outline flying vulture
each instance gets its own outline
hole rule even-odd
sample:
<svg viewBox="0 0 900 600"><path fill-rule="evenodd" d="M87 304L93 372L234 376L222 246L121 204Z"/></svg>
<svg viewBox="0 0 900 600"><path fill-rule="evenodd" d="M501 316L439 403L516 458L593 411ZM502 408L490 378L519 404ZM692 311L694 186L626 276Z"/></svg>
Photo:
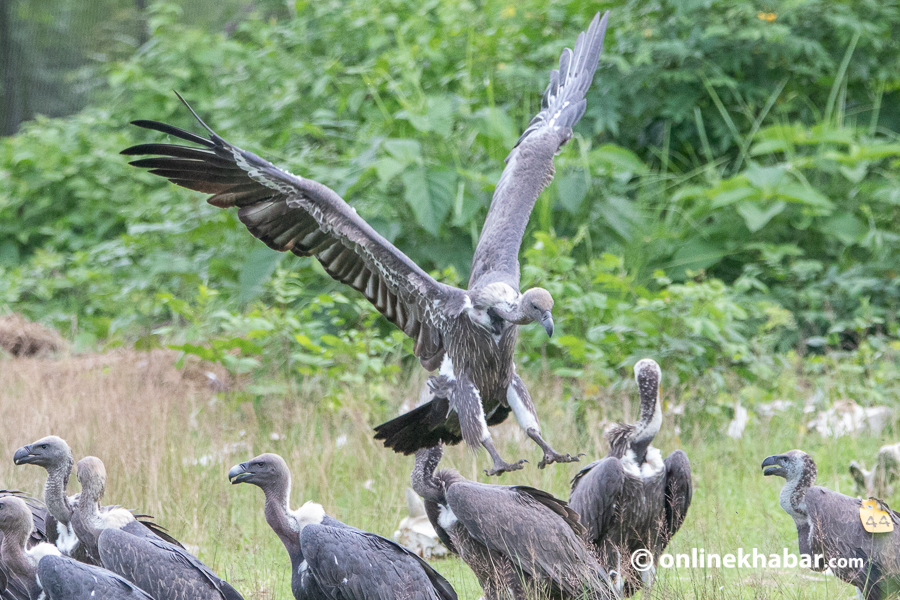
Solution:
<svg viewBox="0 0 900 600"><path fill-rule="evenodd" d="M779 502L782 509L792 517L797 528L800 554L814 571L822 571L828 568L839 578L857 588L858 596L866 600L879 600L900 591L900 513L890 510L881 500L876 501L894 527L892 532L870 533L864 527L860 512L862 501L819 486L814 486L817 473L816 464L808 454L800 450L792 450L784 454L769 456L762 463L763 475L783 477L786 481L780 493ZM847 559L860 559L861 566L850 563Z"/></svg>
<svg viewBox="0 0 900 600"><path fill-rule="evenodd" d="M531 487L489 485L468 480L454 470L435 471L442 455L442 446L418 450L411 478L412 487L425 499L426 513L445 545L464 560L476 575L485 593L486 600L497 600L511 596L516 600L537 597L584 599L614 598L616 594L606 572L593 555L582 537L584 530L576 513L564 502L543 491Z"/></svg>
<svg viewBox="0 0 900 600"><path fill-rule="evenodd" d="M119 576L96 566L83 564L73 559L61 556L59 550L52 544L44 542L28 549L27 542L32 527L31 510L20 497L0 497L0 530L4 534L0 554L2 561L0 572L0 599L10 600L155 600Z"/></svg>
<svg viewBox="0 0 900 600"><path fill-rule="evenodd" d="M549 335L553 334L552 299L548 291L536 287L520 293L519 250L530 213L541 190L549 184L554 173L553 157L570 138L586 107L585 96L597 67L608 17L597 14L586 33L579 34L574 51L565 48L543 97L542 106L508 156L474 255L467 291L439 283L366 223L337 193L318 182L289 173L221 139L191 111L208 133L208 138L162 123L140 119L132 124L190 142L195 146L155 143L136 145L121 152L126 155L155 155L130 162L187 189L213 194L207 202L222 208L238 207L238 216L251 233L273 249L316 258L330 276L362 293L386 318L414 340L414 353L426 370L440 372L427 381L432 401L376 428L376 438L399 453L409 454L440 442L455 444L463 440L472 448L484 447L493 460L489 475L520 469L525 461L506 463L495 448L488 427L502 422L512 410L524 431L544 450L539 468L554 462L574 462L578 457L557 453L543 438L529 390L515 372L514 351L519 325L539 321Z"/></svg>
<svg viewBox="0 0 900 600"><path fill-rule="evenodd" d="M228 475L232 484L249 483L260 487L265 495L265 518L284 545L290 557L292 574L291 589L296 600L373 600L387 598L402 600L456 600L457 596L450 584L426 562L409 550L386 538L351 527L325 514L321 505L309 501L295 511L289 508L291 476L286 462L277 454L263 454L231 468Z"/></svg>
<svg viewBox="0 0 900 600"><path fill-rule="evenodd" d="M64 440L56 436L49 436L15 450L14 461L16 465L33 464L43 468L48 472L44 490L44 500L47 506L46 525L46 541L55 544L64 556L68 556L92 565L99 565L99 559L94 555L89 554L77 536L72 525L72 517L78 506L79 494L67 496L68 481L75 463L72 451ZM179 544L164 528L151 521L152 517L145 515L134 515L129 519L121 514L125 509L115 506L99 507L100 517L115 522L128 523L135 521L150 532L169 542Z"/></svg>
<svg viewBox="0 0 900 600"><path fill-rule="evenodd" d="M660 555L684 521L692 496L692 489L689 460L683 451L675 450L663 461L660 451L651 445L661 425L660 385L661 373L659 365L651 359L642 359L634 367L640 398L641 414L638 423L617 425L606 435L611 449L607 456L584 467L573 479L569 502L571 507L578 512L587 531L587 536L600 554L602 563L611 569L615 565L618 589L627 597L632 596L640 586L651 587L655 577L655 567ZM649 549L655 562L638 575L633 572L630 557L636 550Z"/></svg>

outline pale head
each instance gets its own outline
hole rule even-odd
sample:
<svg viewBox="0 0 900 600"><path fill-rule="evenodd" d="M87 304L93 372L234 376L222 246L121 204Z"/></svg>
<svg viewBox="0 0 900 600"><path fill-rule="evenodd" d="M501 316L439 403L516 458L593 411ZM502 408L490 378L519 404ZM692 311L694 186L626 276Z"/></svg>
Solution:
<svg viewBox="0 0 900 600"><path fill-rule="evenodd" d="M77 466L76 476L81 486L82 492L82 498L87 498L95 502L99 501L103 496L105 492L106 474L105 467L102 461L98 457L89 456L78 461Z"/></svg>
<svg viewBox="0 0 900 600"><path fill-rule="evenodd" d="M635 380L638 386L640 396L643 404L645 400L655 402L659 399L660 395L661 381L661 370L657 362L652 359L646 358L637 362L634 367Z"/></svg>
<svg viewBox="0 0 900 600"><path fill-rule="evenodd" d="M801 450L795 449L783 454L768 456L762 463L763 472L764 476L776 476L784 478L789 482L800 482L808 486L814 484L817 474L817 468L815 463L809 455Z"/></svg>
<svg viewBox="0 0 900 600"><path fill-rule="evenodd" d="M552 337L554 326L552 315L552 311L554 304L553 298L547 290L542 288L530 288L524 293L519 301L522 312L529 321L533 321L541 323L548 335Z"/></svg>
<svg viewBox="0 0 900 600"><path fill-rule="evenodd" d="M279 455L271 453L266 453L231 468L228 474L229 479L232 484L245 483L256 485L264 490L277 485L283 485L290 480L291 475L286 461Z"/></svg>
<svg viewBox="0 0 900 600"><path fill-rule="evenodd" d="M59 468L71 468L74 463L72 451L64 440L56 436L47 436L16 450L13 458L15 465L31 464L43 467L48 470L53 470Z"/></svg>
<svg viewBox="0 0 900 600"><path fill-rule="evenodd" d="M23 548L27 538L31 533L33 526L32 514L26 503L20 498L12 496L4 496L0 498L0 532L14 540L21 541Z"/></svg>

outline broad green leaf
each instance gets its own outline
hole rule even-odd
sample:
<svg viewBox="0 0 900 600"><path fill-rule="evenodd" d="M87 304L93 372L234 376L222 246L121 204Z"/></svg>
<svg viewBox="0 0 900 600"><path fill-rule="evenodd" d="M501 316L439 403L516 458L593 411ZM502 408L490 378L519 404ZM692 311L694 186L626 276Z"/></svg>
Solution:
<svg viewBox="0 0 900 600"><path fill-rule="evenodd" d="M758 188L770 191L779 185L784 179L786 175L786 168L780 166L766 167L752 165L744 171L744 175L746 176L750 183Z"/></svg>
<svg viewBox="0 0 900 600"><path fill-rule="evenodd" d="M708 267L718 262L726 253L725 249L718 244L700 239L692 239L684 244L677 250L670 263L670 267L673 271L683 275L685 271L689 270L694 271Z"/></svg>
<svg viewBox="0 0 900 600"><path fill-rule="evenodd" d="M408 139L389 139L383 142L384 149L395 159L403 165L406 166L412 163L420 161L422 152L420 142Z"/></svg>
<svg viewBox="0 0 900 600"><path fill-rule="evenodd" d="M257 297L262 293L263 285L269 278L285 255L284 253L275 251L262 244L256 244L249 254L243 264L239 276L239 297L241 302L245 303Z"/></svg>
<svg viewBox="0 0 900 600"><path fill-rule="evenodd" d="M737 212L743 217L746 225L751 232L756 232L763 228L771 219L779 214L785 209L786 205L785 201L776 201L766 209L762 209L756 203L748 202L743 202L736 207Z"/></svg>
<svg viewBox="0 0 900 600"><path fill-rule="evenodd" d="M579 210L588 190L588 184L586 180L585 173L580 169L575 169L567 172L558 179L557 188L560 204L569 212L574 214Z"/></svg>
<svg viewBox="0 0 900 600"><path fill-rule="evenodd" d="M823 232L829 233L840 240L845 244L850 245L858 242L864 237L868 230L864 221L851 213L846 212L842 212L833 215L827 219L825 221L820 228Z"/></svg>
<svg viewBox="0 0 900 600"><path fill-rule="evenodd" d="M798 202L814 207L825 209L829 209L833 207L832 202L826 197L813 187L809 187L799 183L789 182L778 187L777 192L778 197L787 201Z"/></svg>
<svg viewBox="0 0 900 600"><path fill-rule="evenodd" d="M605 144L589 152L589 160L592 165L602 166L614 172L620 173L625 172L630 174L641 175L648 172L648 168L644 162L633 152L625 148L612 144Z"/></svg>
<svg viewBox="0 0 900 600"><path fill-rule="evenodd" d="M713 200L711 206L713 208L719 208L752 198L760 198L759 190L746 185L737 188L724 191L713 196Z"/></svg>
<svg viewBox="0 0 900 600"><path fill-rule="evenodd" d="M418 167L405 171L402 177L405 187L404 197L412 209L420 226L433 235L437 235L441 225L451 208L455 198L455 191L456 173L448 169Z"/></svg>

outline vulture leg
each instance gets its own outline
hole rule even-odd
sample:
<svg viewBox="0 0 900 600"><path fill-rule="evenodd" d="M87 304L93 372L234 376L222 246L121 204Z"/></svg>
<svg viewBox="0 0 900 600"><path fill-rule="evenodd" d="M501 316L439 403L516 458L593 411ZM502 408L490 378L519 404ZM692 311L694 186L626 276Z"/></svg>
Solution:
<svg viewBox="0 0 900 600"><path fill-rule="evenodd" d="M548 465L558 462L562 463L575 462L584 454L573 456L569 454L561 454L557 452L542 438L535 408L527 388L518 375L514 375L507 389L507 402L513 411L520 426L532 440L536 442L543 451L543 457L538 466L541 470Z"/></svg>

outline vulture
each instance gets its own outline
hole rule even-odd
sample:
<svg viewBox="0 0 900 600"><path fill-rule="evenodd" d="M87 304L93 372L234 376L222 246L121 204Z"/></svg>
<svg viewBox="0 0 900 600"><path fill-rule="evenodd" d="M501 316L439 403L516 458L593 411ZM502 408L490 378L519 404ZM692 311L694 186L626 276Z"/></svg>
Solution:
<svg viewBox="0 0 900 600"><path fill-rule="evenodd" d="M321 183L289 173L219 137L184 103L208 134L208 138L157 121L139 120L132 124L190 142L194 146L160 143L139 144L121 152L129 156L153 156L130 162L183 187L212 195L207 202L221 208L238 207L237 215L249 232L274 250L315 257L330 276L360 292L387 319L414 340L414 354L426 370L439 372L427 380L429 402L376 428L376 436L387 447L407 455L442 442L454 445L464 440L472 449L485 448L492 460L490 476L523 468L523 460L507 464L495 448L488 428L503 421L512 412L527 435L544 451L539 468L552 463L577 461L578 457L556 452L543 438L534 406L523 380L515 373L514 352L519 326L538 321L550 336L553 332L552 297L544 288L533 288L521 293L518 254L529 217L538 196L554 175L554 156L573 135L573 128L585 111L585 97L598 64L608 17L596 14L587 31L578 36L574 51L565 48L544 95L540 111L532 120L508 156L473 256L468 290L439 283L369 225L338 194Z"/></svg>
<svg viewBox="0 0 900 600"><path fill-rule="evenodd" d="M442 456L442 446L417 451L411 481L414 490L425 499L426 513L444 544L466 562L476 575L484 591L486 600L497 600L511 596L516 600L535 597L561 599L603 599L617 597L607 574L582 538L584 530L577 514L566 503L541 490L523 486L500 486L469 481L453 469L434 472Z"/></svg>
<svg viewBox="0 0 900 600"><path fill-rule="evenodd" d="M309 501L296 510L289 509L291 474L283 458L275 454L263 454L230 469L228 476L232 484L248 483L261 487L265 496L265 518L290 555L292 572L291 587L295 600L372 600L386 598L401 600L457 600L457 595L447 580L413 552L386 538L351 527L325 514L323 506Z"/></svg>
<svg viewBox="0 0 900 600"><path fill-rule="evenodd" d="M16 465L33 464L43 468L48 472L44 490L44 500L47 506L46 525L46 541L55 544L60 550L62 554L93 565L100 565L97 555L88 553L73 529L72 518L78 507L79 494L67 496L68 481L75 463L72 451L64 440L56 436L49 436L15 450L14 461ZM171 543L179 544L164 528L154 523L148 515L133 515L130 519L122 513L130 511L114 506L99 507L100 518L109 520L109 526L119 523L136 528L141 527ZM134 520L138 525L131 525Z"/></svg>
<svg viewBox="0 0 900 600"><path fill-rule="evenodd" d="M651 587L655 578L655 567L660 555L684 521L692 496L692 489L689 460L683 451L675 450L663 461L660 451L651 445L662 421L660 394L661 369L653 359L641 359L634 368L640 399L640 419L637 423L616 425L606 434L610 449L606 457L584 467L573 477L569 504L580 516L589 540L600 554L601 562L609 568L615 565L618 590L627 597L632 596L640 586ZM655 561L638 575L633 572L630 557L638 549L650 550Z"/></svg>
<svg viewBox="0 0 900 600"><path fill-rule="evenodd" d="M90 556L95 557L103 567L130 581L158 600L243 600L241 595L200 561L181 547L164 540L137 522L129 511L118 508L102 514L98 509L104 491L106 475L103 463L95 457L86 457L77 463L77 477L82 487L80 500L72 518L74 531Z"/></svg>
<svg viewBox="0 0 900 600"><path fill-rule="evenodd" d="M2 563L0 570L0 598L7 600L152 600L155 599L121 577L97 566L87 565L70 558L62 556L56 546L43 542L28 549L27 542L32 527L31 510L20 497L0 497L0 529L3 533L3 540L0 552Z"/></svg>
<svg viewBox="0 0 900 600"><path fill-rule="evenodd" d="M874 468L870 471L864 468L866 467L855 460L850 462L849 469L860 494L864 493L868 496L887 497L893 492L893 484L900 479L900 443L881 446L879 450Z"/></svg>
<svg viewBox="0 0 900 600"><path fill-rule="evenodd" d="M840 579L856 587L859 598L867 600L880 600L900 591L900 513L890 510L881 500L877 501L893 523L893 531L888 533L870 533L864 529L860 514L861 500L815 485L817 466L807 453L795 449L784 454L767 456L762 463L764 476L777 476L785 479L779 498L780 507L794 520L798 534L799 552L813 570L822 571L828 568ZM836 563L839 559L861 559L862 566Z"/></svg>
<svg viewBox="0 0 900 600"><path fill-rule="evenodd" d="M28 540L28 548L32 547L40 543L48 541L46 530L46 524L48 515L46 507L38 500L18 490L0 490L0 498L7 497L17 497L23 500L31 512L33 527ZM2 545L3 534L0 532L0 545Z"/></svg>

